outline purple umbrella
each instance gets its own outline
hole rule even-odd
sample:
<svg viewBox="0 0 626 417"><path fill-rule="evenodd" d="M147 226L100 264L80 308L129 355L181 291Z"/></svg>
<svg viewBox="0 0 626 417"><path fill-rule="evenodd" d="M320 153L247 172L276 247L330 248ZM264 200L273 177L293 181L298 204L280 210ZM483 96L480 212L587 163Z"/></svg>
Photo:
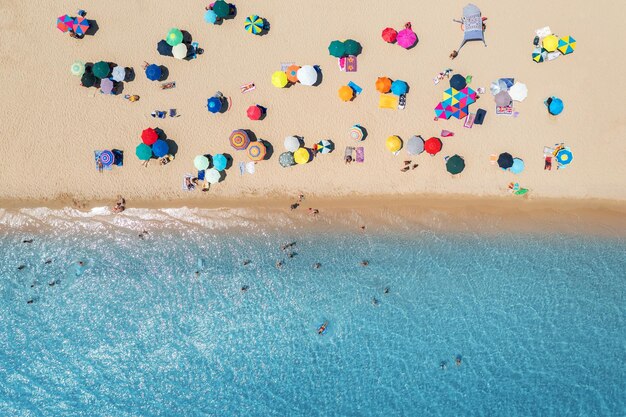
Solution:
<svg viewBox="0 0 626 417"><path fill-rule="evenodd" d="M405 29L401 30L398 34L396 40L398 45L406 49L410 48L416 44L417 40L417 35L412 31L410 22L405 25Z"/></svg>
<svg viewBox="0 0 626 417"><path fill-rule="evenodd" d="M112 80L107 78L101 80L101 89L102 93L107 94L112 94L113 88L114 88L114 84Z"/></svg>
<svg viewBox="0 0 626 417"><path fill-rule="evenodd" d="M495 95L495 101L497 106L507 106L511 105L512 99L510 95L507 91L500 91L499 93Z"/></svg>

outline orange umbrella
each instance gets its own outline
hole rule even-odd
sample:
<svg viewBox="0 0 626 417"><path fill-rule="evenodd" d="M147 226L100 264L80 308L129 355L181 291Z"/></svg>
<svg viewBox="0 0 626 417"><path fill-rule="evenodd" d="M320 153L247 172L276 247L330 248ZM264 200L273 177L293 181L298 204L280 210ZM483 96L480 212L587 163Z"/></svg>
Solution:
<svg viewBox="0 0 626 417"><path fill-rule="evenodd" d="M341 86L338 91L338 95L340 99L346 102L347 102L353 99L354 93L353 89L348 86Z"/></svg>
<svg viewBox="0 0 626 417"><path fill-rule="evenodd" d="M264 159L266 155L267 150L265 145L260 141L254 141L256 142L251 142L247 149L248 154L249 158L253 161L260 161Z"/></svg>
<svg viewBox="0 0 626 417"><path fill-rule="evenodd" d="M392 80L387 77L379 77L376 82L376 90L382 93L387 93L390 91L392 82L390 81Z"/></svg>
<svg viewBox="0 0 626 417"><path fill-rule="evenodd" d="M296 83L298 82L297 73L297 71L302 67L295 65L290 65L286 70L287 77L288 81L292 83Z"/></svg>

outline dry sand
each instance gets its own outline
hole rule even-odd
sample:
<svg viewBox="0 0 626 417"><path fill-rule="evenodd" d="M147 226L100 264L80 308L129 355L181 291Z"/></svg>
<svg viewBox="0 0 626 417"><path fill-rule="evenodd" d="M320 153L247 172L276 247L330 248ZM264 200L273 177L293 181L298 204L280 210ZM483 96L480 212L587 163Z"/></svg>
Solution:
<svg viewBox="0 0 626 417"><path fill-rule="evenodd" d="M251 0L237 1L238 16L216 27L203 22L205 3L198 1L158 2L143 0L84 3L88 18L97 21L98 33L78 41L56 30L55 19L66 12L74 16L78 2L4 0L0 4L0 74L4 106L0 116L3 156L0 166L0 200L48 204L55 200L109 200L122 193L127 199L203 205L207 201L236 200L242 205L272 198L284 198L304 192L307 196L328 199L361 195L384 196L445 195L498 196L513 199L504 189L511 180L531 189L531 198L626 200L626 146L626 121L618 101L626 85L618 71L626 60L616 47L620 40L624 4L606 1L602 7L562 0L511 2L492 0L476 1L487 19L486 47L476 42L467 44L454 62L447 57L462 39L461 29L450 19L459 18L466 0L417 2L397 1L292 2ZM446 66L473 78L472 87L486 87L498 77L512 77L528 85L529 96L515 107L520 117L495 116L493 98L487 91L471 109L484 108L489 112L484 125L466 130L458 119L433 121L433 110L448 82L433 86L432 77ZM68 67L76 59L92 62L103 60L136 68L136 80L125 84L123 94L140 94L141 100L135 103L79 86L79 78L71 75ZM181 175L193 172L193 156L206 153L230 153L235 161L224 182L214 186L209 193L181 191ZM178 145L176 160L163 168L155 163L144 169L133 153L143 128L160 126ZM250 129L259 137L273 144L274 157L256 165L256 174L240 176L237 165L247 157L229 147L228 134L236 128ZM303 135L308 146L324 138L334 140L337 150L304 166L282 169L277 162L287 135ZM553 61L535 65L530 57L535 29L548 24L556 34L574 36L579 43L576 52ZM406 140L412 135L438 136L442 128L456 132L453 138L443 138L444 150L437 157L393 155L385 150L384 138L395 133ZM319 65L324 75L319 87L272 88L269 77L284 62ZM156 45L172 26L188 31L206 52L191 62L157 55ZM379 110L374 81L384 75L410 83L405 111ZM363 46L358 73L341 73L326 48L332 39L356 38ZM343 148L353 144L348 137L348 128L357 122L367 128L364 164L343 165ZM563 141L574 152L574 161L566 170L544 172L542 148ZM410 20L420 42L410 51L383 42L379 33L386 26L399 28ZM93 149L123 148L126 157L124 167L100 174L94 167ZM146 79L140 67L144 60L166 66L177 88L165 91ZM517 176L488 164L489 155L505 151L525 160L527 171ZM259 38L243 31L244 16L255 13L267 18L272 27L268 35ZM232 109L221 115L208 114L205 100L218 90L232 98ZM462 154L468 167L455 179L445 171L444 155ZM365 89L353 103L343 103L337 97L337 89L351 80ZM549 117L542 101L553 94L566 102L562 116ZM268 117L262 121L249 121L244 113L252 103L268 107ZM153 109L177 108L180 118L156 120L148 116ZM239 93L239 85L254 81L258 89L248 94ZM407 158L420 166L407 173L399 172Z"/></svg>

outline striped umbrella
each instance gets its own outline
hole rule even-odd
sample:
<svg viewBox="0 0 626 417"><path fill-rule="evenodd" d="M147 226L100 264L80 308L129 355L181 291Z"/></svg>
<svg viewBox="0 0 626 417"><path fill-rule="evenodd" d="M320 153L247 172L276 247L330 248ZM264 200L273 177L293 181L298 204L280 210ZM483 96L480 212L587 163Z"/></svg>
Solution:
<svg viewBox="0 0 626 417"><path fill-rule="evenodd" d="M295 163L294 156L293 152L291 152L287 151L282 153L279 158L279 162L282 167L286 167L293 166Z"/></svg>
<svg viewBox="0 0 626 417"><path fill-rule="evenodd" d="M85 63L81 61L76 61L71 65L70 69L72 74L76 76L82 76L85 72Z"/></svg>
<svg viewBox="0 0 626 417"><path fill-rule="evenodd" d="M219 182L221 178L221 173L217 170L214 168L210 168L212 169L207 169L205 172L205 180L210 184L214 184Z"/></svg>
<svg viewBox="0 0 626 417"><path fill-rule="evenodd" d="M221 171L225 170L228 163L227 158L222 154L217 154L213 156L212 160L213 166L216 170Z"/></svg>
<svg viewBox="0 0 626 417"><path fill-rule="evenodd" d="M334 146L332 142L328 140L322 140L315 145L315 149L318 153L325 154L329 153L333 150Z"/></svg>
<svg viewBox="0 0 626 417"><path fill-rule="evenodd" d="M89 29L90 25L89 21L85 18L81 16L79 16L74 19L73 28L74 31L77 35L81 36L85 35L86 31Z"/></svg>
<svg viewBox="0 0 626 417"><path fill-rule="evenodd" d="M111 166L114 162L114 158L115 160L113 153L109 150L105 150L100 153L99 157L100 161L104 167L106 167Z"/></svg>
<svg viewBox="0 0 626 417"><path fill-rule="evenodd" d="M244 27L247 32L251 33L256 35L262 32L264 26L264 22L262 18L257 15L251 15L246 17Z"/></svg>
<svg viewBox="0 0 626 417"><path fill-rule="evenodd" d="M571 53L575 50L576 46L576 41L573 37L569 36L565 36L567 37L563 37L558 40L558 48L557 48L561 53L565 55Z"/></svg>
<svg viewBox="0 0 626 417"><path fill-rule="evenodd" d="M537 48L533 51L532 55L532 59L537 63L540 63L547 59L547 51L541 48Z"/></svg>
<svg viewBox="0 0 626 417"><path fill-rule="evenodd" d="M102 93L107 94L112 94L114 88L114 84L112 80L108 78L106 78L101 80L100 88L101 88Z"/></svg>
<svg viewBox="0 0 626 417"><path fill-rule="evenodd" d="M167 34L166 37L166 42L172 47L182 43L183 39L183 35L180 29L176 28L171 28Z"/></svg>
<svg viewBox="0 0 626 417"><path fill-rule="evenodd" d="M69 30L73 30L74 21L75 20L68 15L66 14L57 18L57 28L63 32L65 33Z"/></svg>
<svg viewBox="0 0 626 417"><path fill-rule="evenodd" d="M349 134L351 139L358 141L362 141L364 138L364 132L362 128L358 125L355 125L350 128Z"/></svg>
<svg viewBox="0 0 626 417"><path fill-rule="evenodd" d="M151 147L149 146L144 143L140 143L136 148L136 155L140 161L146 161L151 159L153 154Z"/></svg>
<svg viewBox="0 0 626 417"><path fill-rule="evenodd" d="M166 141L159 139L152 146L152 151L155 157L159 158L163 157L168 154L169 150L169 147Z"/></svg>
<svg viewBox="0 0 626 417"><path fill-rule="evenodd" d="M242 130L236 130L231 133L229 139L230 143L233 148L237 150L243 150L247 149L248 145L250 144L250 140L248 135L246 131Z"/></svg>
<svg viewBox="0 0 626 417"><path fill-rule="evenodd" d="M261 141L257 141L250 144L247 149L249 158L253 161L260 161L264 159L267 151L265 146Z"/></svg>

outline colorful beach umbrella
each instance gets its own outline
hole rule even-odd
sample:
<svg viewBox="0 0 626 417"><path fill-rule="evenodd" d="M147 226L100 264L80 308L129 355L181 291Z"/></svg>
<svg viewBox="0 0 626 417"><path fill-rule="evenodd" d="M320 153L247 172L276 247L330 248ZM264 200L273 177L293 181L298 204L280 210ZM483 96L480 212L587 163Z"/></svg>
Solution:
<svg viewBox="0 0 626 417"><path fill-rule="evenodd" d="M81 61L76 61L71 65L70 69L71 73L76 76L82 76L85 72L85 63Z"/></svg>
<svg viewBox="0 0 626 417"><path fill-rule="evenodd" d="M451 88L453 88L457 90L461 90L466 87L467 83L466 82L466 78L459 74L454 74L451 78L449 82Z"/></svg>
<svg viewBox="0 0 626 417"><path fill-rule="evenodd" d="M362 47L360 43L354 40L350 39L347 40L343 42L346 56L347 55L358 55L362 52Z"/></svg>
<svg viewBox="0 0 626 417"><path fill-rule="evenodd" d="M110 73L110 67L108 63L103 61L100 61L93 65L92 72L95 77L102 79L108 77Z"/></svg>
<svg viewBox="0 0 626 417"><path fill-rule="evenodd" d="M384 41L388 43L392 43L396 42L397 37L398 33L395 29L388 27L382 31L382 37Z"/></svg>
<svg viewBox="0 0 626 417"><path fill-rule="evenodd" d="M527 97L528 93L528 89L525 83L516 82L509 90L508 92L512 100L521 102L522 101Z"/></svg>
<svg viewBox="0 0 626 417"><path fill-rule="evenodd" d="M524 170L525 166L524 161L518 158L513 158L513 162L510 171L515 174L519 174L520 173Z"/></svg>
<svg viewBox="0 0 626 417"><path fill-rule="evenodd" d="M294 161L298 164L305 164L309 162L311 158L311 154L307 148L301 147L294 152Z"/></svg>
<svg viewBox="0 0 626 417"><path fill-rule="evenodd" d="M465 166L465 162L463 158L456 154L446 160L446 165L447 171L453 175L459 174L460 173L464 170Z"/></svg>
<svg viewBox="0 0 626 417"><path fill-rule="evenodd" d="M227 3L223 0L217 0L213 5L212 9L216 14L219 18L225 18L229 16L230 14L230 7L228 3Z"/></svg>
<svg viewBox="0 0 626 417"><path fill-rule="evenodd" d="M301 144L299 139L295 136L289 136L285 138L284 142L284 146L288 151L293 152L294 152L301 147Z"/></svg>
<svg viewBox="0 0 626 417"><path fill-rule="evenodd" d="M358 125L355 125L350 128L349 132L350 138L356 141L362 141L364 138L364 132L362 128Z"/></svg>
<svg viewBox="0 0 626 417"><path fill-rule="evenodd" d="M536 63L540 63L547 59L547 51L542 48L536 48L532 53L532 58Z"/></svg>
<svg viewBox="0 0 626 417"><path fill-rule="evenodd" d="M151 128L147 128L142 131L141 136L142 142L146 144L147 145L153 145L158 139L158 134L155 129Z"/></svg>
<svg viewBox="0 0 626 417"><path fill-rule="evenodd" d="M111 77L114 81L121 82L126 78L126 71L124 67L120 66L115 66L117 67L114 67L111 73Z"/></svg>
<svg viewBox="0 0 626 417"><path fill-rule="evenodd" d="M344 42L338 40L334 40L329 44L328 49L330 55L337 58L340 58L346 55L346 51L345 47Z"/></svg>
<svg viewBox="0 0 626 417"><path fill-rule="evenodd" d="M573 158L573 155L569 148L563 148L557 152L556 157L557 162L561 165L566 165L570 164Z"/></svg>
<svg viewBox="0 0 626 417"><path fill-rule="evenodd" d="M100 88L103 94L112 94L114 87L114 83L111 79L107 78L101 79Z"/></svg>
<svg viewBox="0 0 626 417"><path fill-rule="evenodd" d="M247 112L247 117L251 120L258 120L262 117L263 113L262 108L257 105L253 105L248 108L246 114Z"/></svg>
<svg viewBox="0 0 626 417"><path fill-rule="evenodd" d="M313 86L317 82L318 78L318 74L316 70L313 66L309 65L305 65L300 68L297 73L297 77L300 83L307 86Z"/></svg>
<svg viewBox="0 0 626 417"><path fill-rule="evenodd" d="M263 29L264 25L264 20L257 15L251 15L246 17L244 27L247 32L251 33L256 35L261 33Z"/></svg>
<svg viewBox="0 0 626 417"><path fill-rule="evenodd" d="M338 95L341 100L345 102L347 102L353 99L354 95L354 91L351 87L347 86L341 86L338 91Z"/></svg>
<svg viewBox="0 0 626 417"><path fill-rule="evenodd" d="M399 96L407 93L408 89L408 86L406 82L401 80L395 80L391 85L391 92L395 95Z"/></svg>
<svg viewBox="0 0 626 417"><path fill-rule="evenodd" d="M99 158L100 161L104 167L108 167L112 165L114 162L115 158L113 153L109 150L104 150L100 153Z"/></svg>
<svg viewBox="0 0 626 417"><path fill-rule="evenodd" d="M86 72L82 75L81 80L81 85L85 87L93 87L95 84L97 79L96 78L91 72Z"/></svg>
<svg viewBox="0 0 626 417"><path fill-rule="evenodd" d="M288 152L283 152L279 157L279 162L282 167L289 167L294 165L295 161L293 152L292 152L286 151Z"/></svg>
<svg viewBox="0 0 626 417"><path fill-rule="evenodd" d="M424 149L427 153L431 155L435 155L442 150L442 143L440 139L435 137L432 137L425 141L424 145Z"/></svg>
<svg viewBox="0 0 626 417"><path fill-rule="evenodd" d="M171 46L164 40L162 40L158 42L157 46L157 50L160 55L167 56L173 56L172 51L172 46Z"/></svg>
<svg viewBox="0 0 626 417"><path fill-rule="evenodd" d="M297 74L298 70L302 67L296 65L292 65L287 68L285 72L287 76L288 81L292 83L297 83L298 81Z"/></svg>
<svg viewBox="0 0 626 417"><path fill-rule="evenodd" d="M562 100L560 98L552 97L545 102L545 103L548 108L549 113L552 115L558 115L562 112L564 108L564 104Z"/></svg>
<svg viewBox="0 0 626 417"><path fill-rule="evenodd" d="M378 77L378 78L376 82L376 90L383 94L389 92L391 88L392 84L392 82L390 78L386 77Z"/></svg>
<svg viewBox="0 0 626 417"><path fill-rule="evenodd" d="M63 32L65 33L69 31L73 30L74 21L75 20L68 15L66 14L57 18L57 28Z"/></svg>
<svg viewBox="0 0 626 417"><path fill-rule="evenodd" d="M212 97L207 100L207 105L208 111L214 114L220 112L220 111L222 107L222 100L221 100L217 97Z"/></svg>
<svg viewBox="0 0 626 417"><path fill-rule="evenodd" d="M390 136L386 139L386 146L387 150L393 153L397 152L401 149L403 145L402 141L398 136L394 135Z"/></svg>
<svg viewBox="0 0 626 417"><path fill-rule="evenodd" d="M272 85L278 88L283 88L287 85L288 81L287 74L283 71L275 71L272 75L271 79Z"/></svg>
<svg viewBox="0 0 626 417"><path fill-rule="evenodd" d="M255 141L250 144L247 149L248 153L248 157L253 161L260 161L264 159L267 151L266 147L263 143L259 141Z"/></svg>
<svg viewBox="0 0 626 417"><path fill-rule="evenodd" d="M136 155L140 161L146 161L151 159L153 154L151 147L144 143L140 143L136 148Z"/></svg>
<svg viewBox="0 0 626 417"><path fill-rule="evenodd" d="M421 136L415 135L410 138L407 142L406 146L406 150L409 155L417 155L421 154L424 150L424 148L425 144L423 138Z"/></svg>
<svg viewBox="0 0 626 417"><path fill-rule="evenodd" d="M556 51L559 43L559 38L554 35L550 35L544 38L543 37L542 44L543 48L548 52L551 52Z"/></svg>
<svg viewBox="0 0 626 417"><path fill-rule="evenodd" d="M219 171L222 171L226 169L228 162L227 158L222 154L217 154L212 157L213 168L214 168Z"/></svg>
<svg viewBox="0 0 626 417"><path fill-rule="evenodd" d="M194 167L198 170L203 171L201 170L206 170L209 166L209 160L206 156L202 155L197 155L194 159Z"/></svg>
<svg viewBox="0 0 626 417"><path fill-rule="evenodd" d="M397 44L406 49L410 48L416 44L417 40L417 36L411 28L411 22L405 24L405 28L398 33L397 38Z"/></svg>
<svg viewBox="0 0 626 417"><path fill-rule="evenodd" d="M451 108L450 106L446 106L441 102L434 108L435 116L438 118L448 119L452 113Z"/></svg>
<svg viewBox="0 0 626 417"><path fill-rule="evenodd" d="M161 67L155 64L151 64L146 68L145 73L147 78L152 81L158 81L162 76L162 72Z"/></svg>
<svg viewBox="0 0 626 417"><path fill-rule="evenodd" d="M79 16L74 19L73 26L73 30L75 34L81 36L85 35L90 26L90 24L88 20L82 16Z"/></svg>
<svg viewBox="0 0 626 417"><path fill-rule="evenodd" d="M334 148L334 146L332 142L328 140L322 140L317 143L316 142L315 148L316 152L323 154L331 153Z"/></svg>
<svg viewBox="0 0 626 417"><path fill-rule="evenodd" d="M168 44L173 47L183 42L183 34L181 30L177 28L171 28L168 32L165 39Z"/></svg>
<svg viewBox="0 0 626 417"><path fill-rule="evenodd" d="M232 147L237 150L245 150L248 146L250 142L249 136L245 130L236 130L231 133L229 140Z"/></svg>
<svg viewBox="0 0 626 417"><path fill-rule="evenodd" d="M221 179L222 174L217 170L214 168L209 169L205 170L205 180L210 184L214 184L218 183Z"/></svg>
<svg viewBox="0 0 626 417"><path fill-rule="evenodd" d="M218 17L214 10L207 10L204 15L204 20L206 23L215 24L217 23Z"/></svg>
<svg viewBox="0 0 626 417"><path fill-rule="evenodd" d="M500 154L497 160L498 166L503 169L510 169L513 164L513 159L512 155L506 152Z"/></svg>
<svg viewBox="0 0 626 417"><path fill-rule="evenodd" d="M172 53L173 57L180 60L185 59L188 55L188 49L187 45L183 43L180 43L172 47Z"/></svg>
<svg viewBox="0 0 626 417"><path fill-rule="evenodd" d="M161 158L168 154L169 150L169 147L166 141L160 139L153 143L152 147L152 151L155 157L160 158Z"/></svg>
<svg viewBox="0 0 626 417"><path fill-rule="evenodd" d="M557 49L563 54L565 55L571 53L575 50L576 46L576 41L573 37L569 36L561 37L558 41L558 45Z"/></svg>

